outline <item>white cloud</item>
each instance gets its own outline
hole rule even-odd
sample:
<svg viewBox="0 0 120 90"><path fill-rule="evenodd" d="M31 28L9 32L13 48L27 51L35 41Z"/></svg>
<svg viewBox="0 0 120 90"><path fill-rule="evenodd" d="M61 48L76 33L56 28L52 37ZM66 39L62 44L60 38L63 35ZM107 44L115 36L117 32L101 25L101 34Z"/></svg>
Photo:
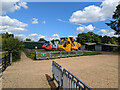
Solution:
<svg viewBox="0 0 120 90"><path fill-rule="evenodd" d="M69 37L73 37L73 39L76 39L78 37L76 36L67 36Z"/></svg>
<svg viewBox="0 0 120 90"><path fill-rule="evenodd" d="M39 35L35 33L33 34L28 35L31 37L36 36L37 36Z"/></svg>
<svg viewBox="0 0 120 90"><path fill-rule="evenodd" d="M27 3L25 2L20 2L19 5L20 6L26 9L28 8Z"/></svg>
<svg viewBox="0 0 120 90"><path fill-rule="evenodd" d="M26 35L22 34L17 34L16 33L15 38L17 38L22 41L26 39L28 37Z"/></svg>
<svg viewBox="0 0 120 90"><path fill-rule="evenodd" d="M43 39L50 41L54 39L55 40L56 39L60 39L58 34L54 34L50 36L38 34L37 33L33 33L33 34L26 35L22 34L15 34L15 37L21 40L25 40L26 38L30 38L32 40L37 41L41 38L45 38ZM77 36L72 36L75 38Z"/></svg>
<svg viewBox="0 0 120 90"><path fill-rule="evenodd" d="M98 32L98 33L102 33L102 36L106 36L105 35L113 37L111 36L118 36L113 34L116 33L112 30L102 29L99 31Z"/></svg>
<svg viewBox="0 0 120 90"><path fill-rule="evenodd" d="M58 38L56 38L52 37L54 38L50 38L46 39L51 41L52 40L60 39Z"/></svg>
<svg viewBox="0 0 120 90"><path fill-rule="evenodd" d="M0 32L17 32L26 31L25 27L29 26L28 25L22 22L17 20L18 19L12 19L8 16L0 16L0 24L1 22L0 27Z"/></svg>
<svg viewBox="0 0 120 90"><path fill-rule="evenodd" d="M26 2L20 2L20 0L0 0L1 9L3 10L0 10L0 15L6 14L8 12L15 12L13 11L18 10L22 7L24 8L28 8L28 7Z"/></svg>
<svg viewBox="0 0 120 90"><path fill-rule="evenodd" d="M91 23L90 25L87 26L83 26L77 27L77 31L83 31L88 30L89 31L93 31L95 29L94 25L93 27Z"/></svg>
<svg viewBox="0 0 120 90"><path fill-rule="evenodd" d="M39 40L40 38L44 38L45 40L46 36L40 35L38 35Z"/></svg>
<svg viewBox="0 0 120 90"><path fill-rule="evenodd" d="M39 23L38 20L39 19L33 18L32 20L32 24L36 24Z"/></svg>
<svg viewBox="0 0 120 90"><path fill-rule="evenodd" d="M15 38L17 38L21 40L26 40L24 39L29 38L33 41L37 41L41 38L47 39L46 38L47 36L40 35L36 33L34 33L32 34L27 35L21 34L17 34L16 33ZM37 36L37 37L36 38L36 36Z"/></svg>
<svg viewBox="0 0 120 90"><path fill-rule="evenodd" d="M22 7L25 8L29 8L27 7L27 3L23 2L20 2L20 0L0 0L0 9L1 7L0 13L1 17L0 15L0 31L1 33L8 32L12 32L10 33L15 32L17 32L26 31L25 27L29 26L28 25L18 20L13 18L13 19L8 16L6 16L4 15L8 12L15 12L13 11L18 10ZM5 16L2 16L3 15Z"/></svg>
<svg viewBox="0 0 120 90"><path fill-rule="evenodd" d="M115 9L118 3L118 0L104 0L101 5L100 7L93 5L89 6L84 8L83 11L80 10L73 13L69 20L71 23L86 23L99 21L103 21L112 16L114 11L115 11Z"/></svg>
<svg viewBox="0 0 120 90"><path fill-rule="evenodd" d="M46 24L46 23L45 19L43 22L42 20L42 24Z"/></svg>
<svg viewBox="0 0 120 90"><path fill-rule="evenodd" d="M19 37L26 38L26 35L22 34L16 34L15 37Z"/></svg>
<svg viewBox="0 0 120 90"><path fill-rule="evenodd" d="M58 34L54 34L51 36L58 38L59 38L59 35Z"/></svg>
<svg viewBox="0 0 120 90"><path fill-rule="evenodd" d="M67 22L61 19L57 19L58 21L66 23L64 22Z"/></svg>

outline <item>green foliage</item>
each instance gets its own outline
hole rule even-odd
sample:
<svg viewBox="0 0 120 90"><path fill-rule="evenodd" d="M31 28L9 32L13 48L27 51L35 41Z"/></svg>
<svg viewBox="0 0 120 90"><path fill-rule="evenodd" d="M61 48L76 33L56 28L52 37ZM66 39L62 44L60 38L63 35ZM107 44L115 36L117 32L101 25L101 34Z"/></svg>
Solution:
<svg viewBox="0 0 120 90"><path fill-rule="evenodd" d="M101 43L101 39L100 36L92 32L87 32L89 33L84 33L78 34L77 41L78 42L82 44L87 42L92 43L97 43L97 44Z"/></svg>
<svg viewBox="0 0 120 90"><path fill-rule="evenodd" d="M82 33L78 34L77 41L78 42L82 44L87 43L94 43L99 44L103 43L110 44L118 44L117 41L118 43L118 38L116 37L103 36L103 37L96 34L92 32L87 32L89 33Z"/></svg>
<svg viewBox="0 0 120 90"><path fill-rule="evenodd" d="M87 56L94 55L98 55L102 53L98 52L91 52L83 51L83 56Z"/></svg>
<svg viewBox="0 0 120 90"><path fill-rule="evenodd" d="M31 39L27 38L26 37L26 41L31 41Z"/></svg>
<svg viewBox="0 0 120 90"><path fill-rule="evenodd" d="M102 36L102 43L110 44L108 42L112 41L110 40L112 39L108 36L104 36L103 38Z"/></svg>
<svg viewBox="0 0 120 90"><path fill-rule="evenodd" d="M115 29L115 34L118 35L120 34L120 3L116 8L115 13L114 11L113 17L114 21L111 20L110 23L105 23L112 28L114 31Z"/></svg>
<svg viewBox="0 0 120 90"><path fill-rule="evenodd" d="M11 51L13 56L12 59L13 57L13 61L16 61L20 59L21 51L21 50L24 46L22 41L19 41L19 39L13 37L13 35L10 35L7 33L3 35L2 42L2 49L5 51Z"/></svg>
<svg viewBox="0 0 120 90"><path fill-rule="evenodd" d="M15 36L12 34L10 34L7 32L2 34L2 38L6 38L13 37Z"/></svg>
<svg viewBox="0 0 120 90"><path fill-rule="evenodd" d="M47 41L43 38L40 38L39 41L45 41L45 42Z"/></svg>
<svg viewBox="0 0 120 90"><path fill-rule="evenodd" d="M32 59L35 60L35 50L33 49L25 49L23 50L27 57Z"/></svg>
<svg viewBox="0 0 120 90"><path fill-rule="evenodd" d="M118 42L118 38L117 37L113 37L105 36L103 37L102 38L102 43L111 44L117 44Z"/></svg>
<svg viewBox="0 0 120 90"><path fill-rule="evenodd" d="M119 52L118 47L113 47L113 52L118 52L118 50Z"/></svg>

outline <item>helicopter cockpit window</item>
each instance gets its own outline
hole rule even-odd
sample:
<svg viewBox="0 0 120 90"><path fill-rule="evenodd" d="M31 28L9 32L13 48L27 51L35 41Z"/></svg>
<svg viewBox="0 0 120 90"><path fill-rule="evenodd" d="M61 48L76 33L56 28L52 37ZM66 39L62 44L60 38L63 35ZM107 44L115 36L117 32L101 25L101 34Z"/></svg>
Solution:
<svg viewBox="0 0 120 90"><path fill-rule="evenodd" d="M59 43L60 45L64 45L65 42L64 41L60 41Z"/></svg>
<svg viewBox="0 0 120 90"><path fill-rule="evenodd" d="M44 44L46 47L50 45L47 43Z"/></svg>

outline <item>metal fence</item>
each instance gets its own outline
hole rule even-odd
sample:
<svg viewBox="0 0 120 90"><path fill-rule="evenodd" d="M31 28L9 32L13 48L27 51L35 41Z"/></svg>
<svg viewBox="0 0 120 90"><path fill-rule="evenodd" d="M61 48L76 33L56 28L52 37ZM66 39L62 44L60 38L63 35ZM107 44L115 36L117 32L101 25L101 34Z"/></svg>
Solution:
<svg viewBox="0 0 120 90"><path fill-rule="evenodd" d="M8 54L1 58L0 59L0 78L2 76L2 72L4 72L9 65L11 65L12 62L11 61L12 57L11 59L12 54L9 52Z"/></svg>
<svg viewBox="0 0 120 90"><path fill-rule="evenodd" d="M62 88L62 81L63 75L62 77L63 70L62 65L61 67L58 63L57 64L54 60L52 64L52 68L53 80L54 78L57 82L60 88L61 86Z"/></svg>
<svg viewBox="0 0 120 90"><path fill-rule="evenodd" d="M61 65L60 65L54 61L52 63L52 67L53 79L57 81L58 85L58 87L63 88L63 90L69 90L67 89L78 90L91 90L93 89L88 86L83 82L71 73L65 69L63 69Z"/></svg>
<svg viewBox="0 0 120 90"><path fill-rule="evenodd" d="M36 55L36 60L43 59L52 59L57 58L70 57L83 55L83 51L81 50L77 51L59 51L45 52L38 52L34 53L36 54L35 57Z"/></svg>

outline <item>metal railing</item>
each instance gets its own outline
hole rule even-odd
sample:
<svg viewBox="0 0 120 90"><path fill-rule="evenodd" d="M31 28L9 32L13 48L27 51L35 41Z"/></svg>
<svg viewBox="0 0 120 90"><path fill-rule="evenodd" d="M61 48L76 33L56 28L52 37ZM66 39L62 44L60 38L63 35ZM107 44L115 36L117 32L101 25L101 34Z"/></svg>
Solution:
<svg viewBox="0 0 120 90"><path fill-rule="evenodd" d="M90 90L92 89L83 82L75 76L70 72L65 69L63 71L63 90L65 90L69 88L73 89L73 90L77 89L78 90Z"/></svg>
<svg viewBox="0 0 120 90"><path fill-rule="evenodd" d="M91 88L79 79L71 73L65 69L63 69L61 65L60 65L54 61L52 63L52 67L53 79L57 81L58 85L58 87L63 88L63 90L67 90L65 89L69 90L67 89L78 90L93 90Z"/></svg>
<svg viewBox="0 0 120 90"><path fill-rule="evenodd" d="M67 57L78 56L83 55L83 51L81 50L77 51L59 51L45 52L36 52L35 55L36 53L35 57L36 55L36 60L43 59L48 59L61 58Z"/></svg>
<svg viewBox="0 0 120 90"><path fill-rule="evenodd" d="M59 87L62 87L62 74L63 70L62 66L61 66L57 63L54 61L52 63L52 68L53 80L54 78L57 82Z"/></svg>
<svg viewBox="0 0 120 90"><path fill-rule="evenodd" d="M12 57L12 54L9 52L8 54L1 58L0 59L0 78L2 76L2 72L4 72L8 66L12 64L12 59L11 61Z"/></svg>

